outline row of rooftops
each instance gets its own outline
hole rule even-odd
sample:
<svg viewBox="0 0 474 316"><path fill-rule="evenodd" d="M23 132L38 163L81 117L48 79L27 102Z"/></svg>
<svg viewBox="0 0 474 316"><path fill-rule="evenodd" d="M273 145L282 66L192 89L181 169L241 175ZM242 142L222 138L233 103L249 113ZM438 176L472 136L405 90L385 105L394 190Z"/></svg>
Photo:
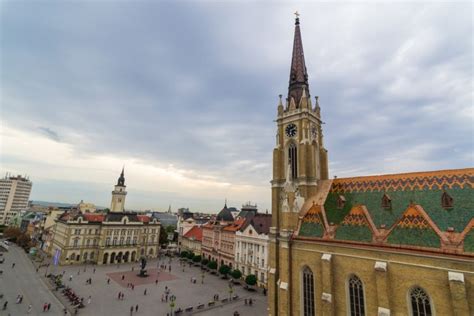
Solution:
<svg viewBox="0 0 474 316"><path fill-rule="evenodd" d="M66 223L69 221L76 221L80 219L89 223L117 222L117 223L121 222L126 216L129 222L140 222L144 224L148 224L153 220L149 216L145 215L138 214L134 212L110 212L106 214L92 213L77 211L72 210L64 213L58 217L57 221ZM156 223L160 223L157 220Z"/></svg>

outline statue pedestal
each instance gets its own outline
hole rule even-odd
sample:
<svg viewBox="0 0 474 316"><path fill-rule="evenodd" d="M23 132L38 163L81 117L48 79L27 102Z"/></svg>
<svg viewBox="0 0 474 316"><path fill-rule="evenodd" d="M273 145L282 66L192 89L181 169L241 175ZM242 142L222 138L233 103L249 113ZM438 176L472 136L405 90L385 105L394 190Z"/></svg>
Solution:
<svg viewBox="0 0 474 316"><path fill-rule="evenodd" d="M137 273L137 276L142 277L148 277L147 271L145 269L141 269L139 273L138 275Z"/></svg>

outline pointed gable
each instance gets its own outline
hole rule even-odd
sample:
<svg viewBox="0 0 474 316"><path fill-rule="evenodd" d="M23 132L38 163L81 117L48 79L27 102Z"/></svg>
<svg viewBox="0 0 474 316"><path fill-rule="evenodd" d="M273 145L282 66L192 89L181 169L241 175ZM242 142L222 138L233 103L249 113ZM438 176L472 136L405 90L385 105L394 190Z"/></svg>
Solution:
<svg viewBox="0 0 474 316"><path fill-rule="evenodd" d="M322 207L314 203L311 208L307 211L302 220L301 225L299 231L299 236L310 237L317 237L322 238L326 230L325 223L322 211Z"/></svg>
<svg viewBox="0 0 474 316"><path fill-rule="evenodd" d="M401 217L392 228L387 237L387 242L390 244L406 245L439 248L441 247L440 232L438 228L424 211L420 205L410 205L407 210L403 213Z"/></svg>
<svg viewBox="0 0 474 316"><path fill-rule="evenodd" d="M354 206L349 213L345 216L343 220L336 230L336 239L348 240L364 242L372 242L374 233L376 229L371 219L369 214L364 206L358 205L360 206Z"/></svg>

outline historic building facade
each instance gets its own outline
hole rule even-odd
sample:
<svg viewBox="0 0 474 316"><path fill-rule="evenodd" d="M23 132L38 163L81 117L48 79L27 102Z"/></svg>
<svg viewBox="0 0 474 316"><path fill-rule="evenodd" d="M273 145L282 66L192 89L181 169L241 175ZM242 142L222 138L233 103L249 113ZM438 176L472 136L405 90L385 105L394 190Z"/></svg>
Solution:
<svg viewBox="0 0 474 316"><path fill-rule="evenodd" d="M110 264L124 262L136 262L142 255L153 259L158 255L159 245L160 224L158 220L132 212L124 212L124 201L126 195L124 174L123 170L112 194L111 211L106 214L84 212L74 210L63 213L55 222L52 244L49 248L53 256L58 249L60 252L59 263L63 265L90 262L99 264Z"/></svg>
<svg viewBox="0 0 474 316"><path fill-rule="evenodd" d="M201 247L202 243L203 231L202 227L198 226L194 226L184 234L181 240L181 251L187 251L192 252L196 255L201 255Z"/></svg>
<svg viewBox="0 0 474 316"><path fill-rule="evenodd" d="M277 140L273 156L272 204L272 224L269 235L269 252L268 298L270 315L385 315L472 315L474 311L474 194L474 168L467 169L345 178L329 180L327 153L323 145L319 101L317 97L314 108L311 102L298 17L296 21L288 98L284 105L280 98L277 113Z"/></svg>
<svg viewBox="0 0 474 316"><path fill-rule="evenodd" d="M271 224L271 214L256 214L251 218L236 232L235 239L235 268L240 270L242 273L244 278L248 275L252 274L256 276L258 281L258 285L262 287L267 287L268 257L268 235Z"/></svg>

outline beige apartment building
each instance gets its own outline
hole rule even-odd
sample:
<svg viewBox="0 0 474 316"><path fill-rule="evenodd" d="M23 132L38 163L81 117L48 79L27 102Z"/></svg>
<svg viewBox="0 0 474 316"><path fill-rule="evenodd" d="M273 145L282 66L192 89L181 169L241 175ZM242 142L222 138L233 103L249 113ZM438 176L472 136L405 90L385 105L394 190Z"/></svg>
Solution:
<svg viewBox="0 0 474 316"><path fill-rule="evenodd" d="M27 209L32 186L32 182L28 179L19 175L17 176L11 176L7 175L2 179L0 179L0 225L8 225L11 219L15 217L20 211Z"/></svg>

